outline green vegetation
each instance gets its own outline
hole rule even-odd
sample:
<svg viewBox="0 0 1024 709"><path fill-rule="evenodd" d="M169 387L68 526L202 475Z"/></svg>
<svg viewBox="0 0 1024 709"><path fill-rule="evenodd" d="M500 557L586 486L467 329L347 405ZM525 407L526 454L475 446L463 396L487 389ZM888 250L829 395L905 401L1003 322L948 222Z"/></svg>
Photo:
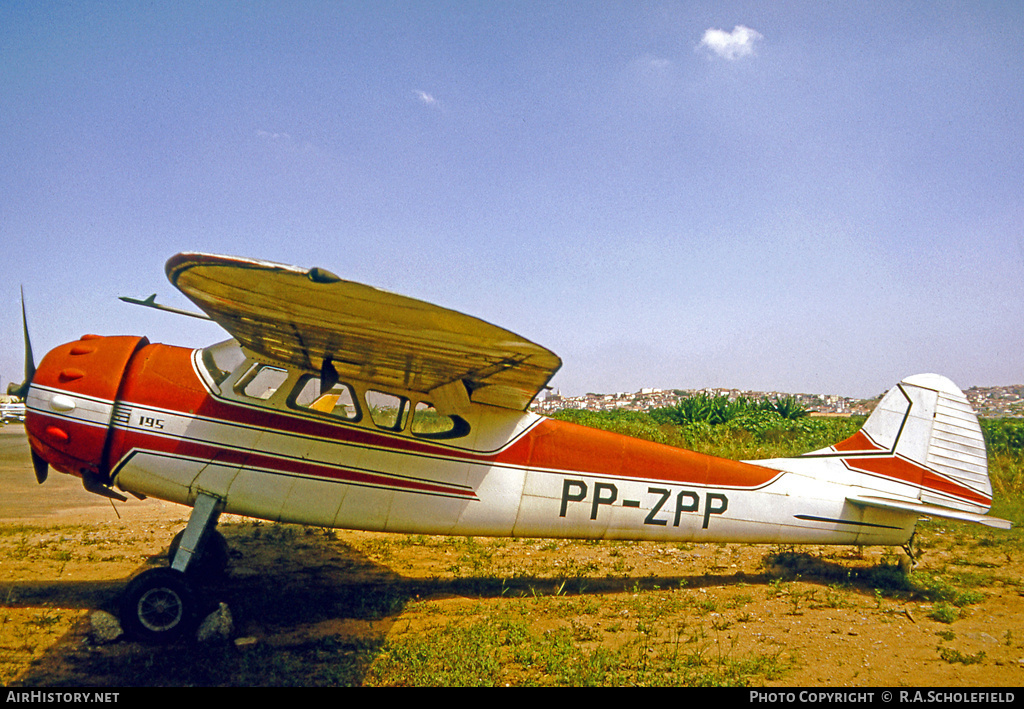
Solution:
<svg viewBox="0 0 1024 709"><path fill-rule="evenodd" d="M686 623L661 631L656 616L640 617L622 631L624 642L617 648L595 643L602 631L593 630L581 622L539 634L525 619L505 616L487 616L451 623L443 630L447 642L439 643L430 635L402 636L386 643L365 678L366 684L381 686L717 686L746 686L755 678L759 681L779 678L790 665L778 651L734 653L735 645L722 649L702 624Z"/></svg>
<svg viewBox="0 0 1024 709"><path fill-rule="evenodd" d="M990 454L1020 454L1024 447L1024 419L1018 418L1002 418L998 419L981 419L980 422Z"/></svg>
<svg viewBox="0 0 1024 709"><path fill-rule="evenodd" d="M954 649L946 648L939 648L940 657L945 661L952 664L955 663L969 665L982 663L985 659L986 655L985 651L980 651L976 654L968 655Z"/></svg>
<svg viewBox="0 0 1024 709"><path fill-rule="evenodd" d="M864 417L811 417L793 401L754 401L741 399L726 403L725 398L700 395L682 400L677 406L642 412L621 410L601 412L578 410L564 410L553 414L554 418L727 458L752 459L791 456L829 446L854 434L863 425Z"/></svg>
<svg viewBox="0 0 1024 709"><path fill-rule="evenodd" d="M938 622L949 624L961 618L962 610L944 602L939 602L934 606L928 616Z"/></svg>
<svg viewBox="0 0 1024 709"><path fill-rule="evenodd" d="M785 420L796 420L808 416L810 412L791 396L777 398L773 400L768 398L754 399L747 397L730 398L724 395L713 396L701 393L683 398L675 406L652 409L649 414L657 421L684 425L696 423L721 424L763 413L774 414Z"/></svg>
<svg viewBox="0 0 1024 709"><path fill-rule="evenodd" d="M981 419L981 425L988 449L989 469L995 500L991 513L1012 520L1018 528L1024 523L1024 419Z"/></svg>

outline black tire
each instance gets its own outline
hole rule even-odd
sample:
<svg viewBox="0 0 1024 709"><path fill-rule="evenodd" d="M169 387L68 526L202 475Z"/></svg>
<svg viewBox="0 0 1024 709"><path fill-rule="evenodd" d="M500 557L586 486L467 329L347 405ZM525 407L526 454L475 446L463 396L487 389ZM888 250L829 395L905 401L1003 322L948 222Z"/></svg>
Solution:
<svg viewBox="0 0 1024 709"><path fill-rule="evenodd" d="M121 608L122 629L132 638L149 642L172 642L191 630L194 626L197 613L197 601L188 581L183 573L167 568L157 568L143 572L130 582L123 596Z"/></svg>
<svg viewBox="0 0 1024 709"><path fill-rule="evenodd" d="M191 560L186 570L189 578L199 580L219 580L225 576L230 557L228 544L222 534L215 529L208 532L198 555ZM184 529L175 535L169 547L168 554L168 563L173 564L174 558L183 538Z"/></svg>

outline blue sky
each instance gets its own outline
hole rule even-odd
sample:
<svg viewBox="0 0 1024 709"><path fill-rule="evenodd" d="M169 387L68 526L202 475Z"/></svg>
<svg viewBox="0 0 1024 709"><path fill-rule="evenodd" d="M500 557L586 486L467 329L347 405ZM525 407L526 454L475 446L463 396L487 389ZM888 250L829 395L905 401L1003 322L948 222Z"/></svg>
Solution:
<svg viewBox="0 0 1024 709"><path fill-rule="evenodd" d="M1024 383L1024 53L1024 2L821 3L817 2L286 2L62 3L5 1L0 9L0 383L22 379L19 285L24 285L36 355L87 332L148 335L150 340L198 347L224 338L217 326L123 304L116 296L157 294L169 306L191 305L166 282L162 265L173 253L195 249L327 268L341 276L451 307L509 328L556 351L565 363L551 384L566 394L715 386L873 397L907 375L934 370L964 387Z"/></svg>

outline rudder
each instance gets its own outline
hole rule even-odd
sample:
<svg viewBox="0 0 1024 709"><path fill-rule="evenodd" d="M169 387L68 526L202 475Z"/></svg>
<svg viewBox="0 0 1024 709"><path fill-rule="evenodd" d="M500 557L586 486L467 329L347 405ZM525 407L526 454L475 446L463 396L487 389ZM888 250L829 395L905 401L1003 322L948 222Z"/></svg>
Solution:
<svg viewBox="0 0 1024 709"><path fill-rule="evenodd" d="M933 374L922 374L906 378L886 394L866 422L860 433L879 450L886 450L896 459L909 463L920 470L920 499L922 503L979 513L987 512L991 505L992 497L984 438L977 417L963 392L947 378ZM902 470L901 478L911 471ZM840 443L835 449L840 450L845 446Z"/></svg>
<svg viewBox="0 0 1024 709"><path fill-rule="evenodd" d="M911 514L974 522L1008 530L1010 522L985 515L992 505L992 486L989 478L985 442L977 417L963 392L947 378L932 373L907 377L885 395L859 431L850 437L827 448L793 458L754 462L781 470L849 486L846 501L857 506L887 509Z"/></svg>

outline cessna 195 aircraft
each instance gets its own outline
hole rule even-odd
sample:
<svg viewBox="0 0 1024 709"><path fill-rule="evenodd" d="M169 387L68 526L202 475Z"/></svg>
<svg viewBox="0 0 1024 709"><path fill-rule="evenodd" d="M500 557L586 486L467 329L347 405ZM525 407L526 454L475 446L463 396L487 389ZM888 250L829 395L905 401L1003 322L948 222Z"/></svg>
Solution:
<svg viewBox="0 0 1024 709"><path fill-rule="evenodd" d="M26 330L26 382L16 389L27 401L26 427L37 477L43 483L49 468L81 477L87 490L114 498L151 496L192 507L188 524L171 546L169 566L143 571L127 587L121 612L124 629L138 638L165 640L179 636L197 618L196 569L220 570L227 561L226 545L215 527L221 513L326 527L422 534L719 542L908 545L922 515L1010 528L1008 522L986 516L992 501L985 446L977 419L963 393L947 379L933 374L910 376L891 389L857 434L830 447L793 458L747 462L727 460L553 420L527 410L562 364L557 355L517 335L462 313L341 279L330 272L232 257L183 252L165 264L170 281L233 339L196 350L151 343L144 336L88 336L53 349L35 369Z"/></svg>

